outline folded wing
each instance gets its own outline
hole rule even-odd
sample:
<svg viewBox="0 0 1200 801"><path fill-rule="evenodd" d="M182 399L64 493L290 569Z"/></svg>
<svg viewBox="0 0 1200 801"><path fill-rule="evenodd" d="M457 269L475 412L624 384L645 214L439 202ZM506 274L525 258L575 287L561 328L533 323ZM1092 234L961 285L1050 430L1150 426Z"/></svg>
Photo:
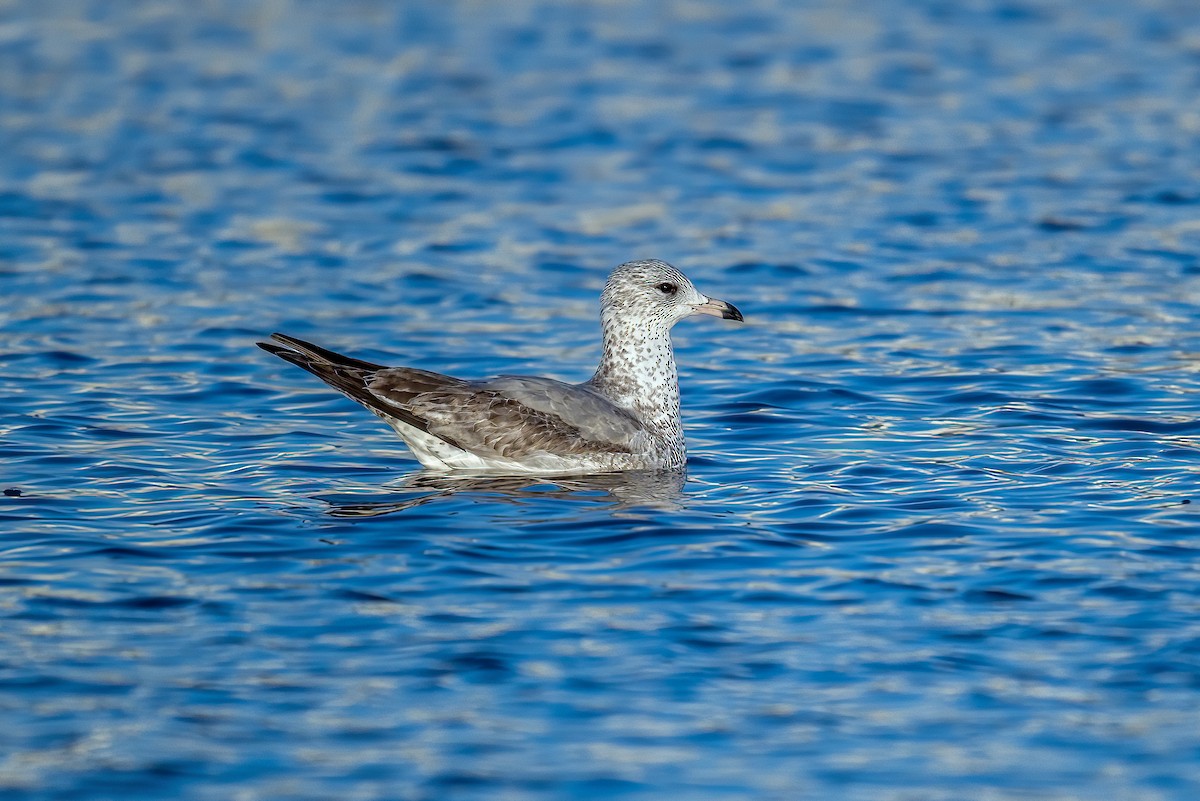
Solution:
<svg viewBox="0 0 1200 801"><path fill-rule="evenodd" d="M439 438L453 446L480 456L519 459L539 454L636 453L648 435L633 415L587 387L542 378L507 376L481 382L470 382L441 374L410 368L392 368L348 357L289 336L274 333L273 338L284 346L260 342L260 347L306 370L391 423L393 419Z"/></svg>
<svg viewBox="0 0 1200 801"><path fill-rule="evenodd" d="M483 382L461 382L436 388L415 387L408 368L394 368L377 372L369 388L383 403L400 406L423 421L427 432L478 455L518 459L542 453L565 455L592 453L633 453L646 433L634 417L588 389L547 379L508 376Z"/></svg>

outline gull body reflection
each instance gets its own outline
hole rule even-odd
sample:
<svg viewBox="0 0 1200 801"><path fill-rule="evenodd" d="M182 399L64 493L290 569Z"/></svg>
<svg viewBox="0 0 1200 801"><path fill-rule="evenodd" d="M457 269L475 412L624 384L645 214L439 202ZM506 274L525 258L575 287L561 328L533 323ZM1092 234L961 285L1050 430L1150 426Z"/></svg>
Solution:
<svg viewBox="0 0 1200 801"><path fill-rule="evenodd" d="M391 515L454 496L476 495L483 499L521 505L542 502L549 498L561 499L565 502L608 504L616 510L643 507L671 510L679 508L687 476L685 470L672 471L633 471L588 475L556 476L511 476L415 473L375 496L360 495L324 496L317 499L329 504L328 515L341 518L364 518Z"/></svg>

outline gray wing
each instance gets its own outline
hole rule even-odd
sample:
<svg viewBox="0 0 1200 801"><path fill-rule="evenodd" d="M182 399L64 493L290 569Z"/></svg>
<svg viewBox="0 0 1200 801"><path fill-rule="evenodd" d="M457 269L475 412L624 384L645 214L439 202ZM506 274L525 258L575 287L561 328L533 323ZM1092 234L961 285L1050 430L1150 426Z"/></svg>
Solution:
<svg viewBox="0 0 1200 801"><path fill-rule="evenodd" d="M537 411L556 416L565 423L578 429L583 436L596 441L629 442L639 433L644 431L644 426L630 411L618 406L586 385L568 384L548 378L517 376L500 376L482 383L487 390L497 392Z"/></svg>
<svg viewBox="0 0 1200 801"><path fill-rule="evenodd" d="M632 415L589 389L548 379L507 376L483 382L457 382L436 387L413 386L412 371L405 368L393 368L376 372L368 390L384 403L402 408L409 416L422 420L424 430L461 448L480 455L520 458L534 454L635 453L644 427Z"/></svg>
<svg viewBox="0 0 1200 801"><path fill-rule="evenodd" d="M386 420L397 420L477 455L516 458L537 454L636 453L647 434L637 418L586 387L542 378L506 376L482 382L470 382L441 374L410 368L390 368L346 356L277 332L271 337L283 345L259 343L260 347L308 371Z"/></svg>

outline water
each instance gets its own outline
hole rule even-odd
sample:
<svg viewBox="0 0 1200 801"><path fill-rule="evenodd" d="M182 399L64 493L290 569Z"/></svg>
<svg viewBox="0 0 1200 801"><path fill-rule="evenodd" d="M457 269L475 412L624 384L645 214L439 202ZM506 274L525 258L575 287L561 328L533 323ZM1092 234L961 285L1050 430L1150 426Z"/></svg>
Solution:
<svg viewBox="0 0 1200 801"><path fill-rule="evenodd" d="M0 484L22 494L0 497L0 783L6 799L922 799L1195 799L1200 791L1200 541L1197 537L1198 373L1200 7L1182 2L548 3L114 3L0 2L0 449ZM687 483L659 477L453 482L422 477L397 440L370 415L252 344L276 329L364 357L472 376L514 371L583 380L597 359L596 296L611 265L649 255L667 259L747 314L745 327L702 318L676 327L690 455Z"/></svg>

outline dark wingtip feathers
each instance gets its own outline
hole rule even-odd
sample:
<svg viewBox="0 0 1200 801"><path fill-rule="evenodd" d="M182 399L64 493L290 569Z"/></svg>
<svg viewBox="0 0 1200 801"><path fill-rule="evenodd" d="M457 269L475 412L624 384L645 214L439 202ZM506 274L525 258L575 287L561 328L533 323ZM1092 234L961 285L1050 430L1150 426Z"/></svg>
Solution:
<svg viewBox="0 0 1200 801"><path fill-rule="evenodd" d="M270 342L259 341L255 343L258 347L271 354L278 355L282 352L290 352L288 349Z"/></svg>
<svg viewBox="0 0 1200 801"><path fill-rule="evenodd" d="M256 342L260 348L293 364L316 376L327 384L385 419L398 419L422 431L428 431L428 422L415 416L401 405L383 400L372 391L370 385L375 373L388 368L381 365L349 357L293 337L274 332L271 337L282 345L269 342Z"/></svg>
<svg viewBox="0 0 1200 801"><path fill-rule="evenodd" d="M310 359L295 351L285 347L268 342L260 341L256 343L261 349L295 365L313 372L309 367Z"/></svg>
<svg viewBox="0 0 1200 801"><path fill-rule="evenodd" d="M282 344L284 347L268 342L255 343L262 349L301 367L313 362L326 363L342 367L349 367L369 372L385 369L385 366L350 357L321 347L306 341L277 332L271 334L271 338Z"/></svg>

